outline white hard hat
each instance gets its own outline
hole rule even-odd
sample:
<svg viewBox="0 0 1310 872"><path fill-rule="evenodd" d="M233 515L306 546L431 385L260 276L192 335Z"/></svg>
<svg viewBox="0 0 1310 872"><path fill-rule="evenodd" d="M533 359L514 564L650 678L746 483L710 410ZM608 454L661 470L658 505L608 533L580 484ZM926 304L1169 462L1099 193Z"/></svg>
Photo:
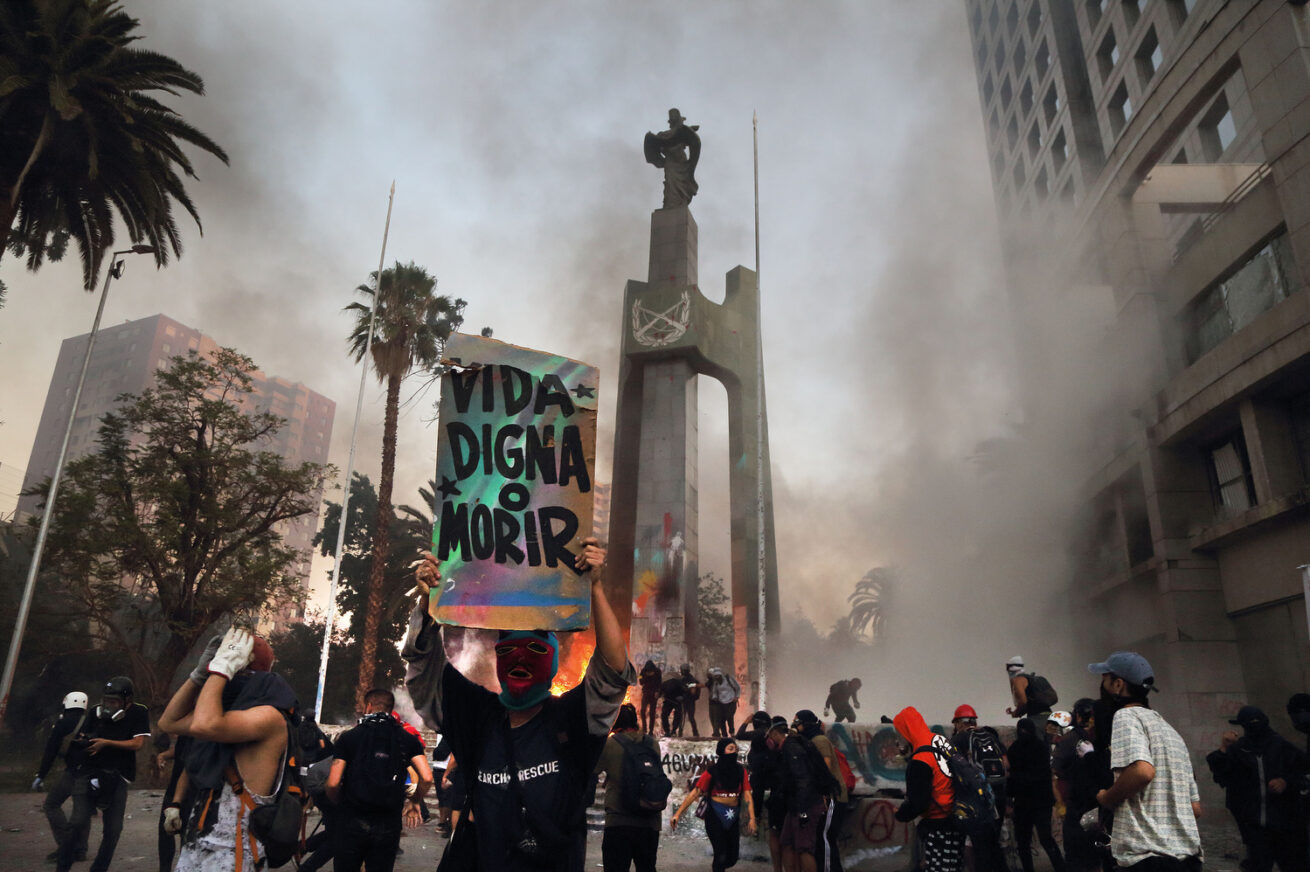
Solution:
<svg viewBox="0 0 1310 872"><path fill-rule="evenodd" d="M62 704L64 709L87 709L88 705L88 698L86 694L82 692L70 692L64 698Z"/></svg>
<svg viewBox="0 0 1310 872"><path fill-rule="evenodd" d="M1006 660L1006 666L1017 666L1021 667L1025 665L1023 657L1020 655L1016 655Z"/></svg>
<svg viewBox="0 0 1310 872"><path fill-rule="evenodd" d="M1069 712L1061 711L1055 711L1048 717L1048 722L1056 723L1059 728L1063 731L1071 727L1072 723L1072 718Z"/></svg>

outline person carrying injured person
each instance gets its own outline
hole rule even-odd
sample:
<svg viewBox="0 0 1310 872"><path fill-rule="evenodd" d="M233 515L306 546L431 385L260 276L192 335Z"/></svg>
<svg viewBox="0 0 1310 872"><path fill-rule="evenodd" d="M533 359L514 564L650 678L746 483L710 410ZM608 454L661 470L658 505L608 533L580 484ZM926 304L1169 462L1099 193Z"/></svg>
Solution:
<svg viewBox="0 0 1310 872"><path fill-rule="evenodd" d="M582 872L585 859L587 788L628 687L636 683L636 670L628 660L621 627L602 589L599 570L606 556L595 538L587 538L575 564L579 571L591 571L591 609L596 646L581 683L556 699L549 692L559 666L559 643L553 631L501 631L495 649L500 692L495 694L466 677L445 658L440 630L428 614L429 591L441 577L437 557L428 553L415 571L420 596L411 615L402 655L407 663L406 685L416 707L430 727L441 730L466 777L479 865L484 872L529 868L573 872ZM459 840L458 827L451 844Z"/></svg>

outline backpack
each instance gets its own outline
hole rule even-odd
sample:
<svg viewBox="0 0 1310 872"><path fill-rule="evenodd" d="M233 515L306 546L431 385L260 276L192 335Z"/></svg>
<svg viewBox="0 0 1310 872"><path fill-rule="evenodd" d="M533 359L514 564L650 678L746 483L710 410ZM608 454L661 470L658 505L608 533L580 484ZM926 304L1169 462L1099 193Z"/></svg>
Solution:
<svg viewBox="0 0 1310 872"><path fill-rule="evenodd" d="M1058 702L1058 696L1054 688L1045 677L1031 673L1026 676L1028 680L1026 692L1027 708L1029 714L1037 712L1051 711Z"/></svg>
<svg viewBox="0 0 1310 872"><path fill-rule="evenodd" d="M989 784L997 784L1005 782L1004 752L997 737L987 728L980 727L969 732L969 756L975 764L981 768Z"/></svg>
<svg viewBox="0 0 1310 872"><path fill-rule="evenodd" d="M948 751L933 744L929 744L916 749L915 754L926 751L946 760L952 786L953 800L948 816L956 830L971 836L988 834L996 825L996 813L993 795L982 768L954 749Z"/></svg>
<svg viewBox="0 0 1310 872"><path fill-rule="evenodd" d="M347 762L344 778L346 797L352 805L364 809L393 811L403 806L408 760L400 759L403 728L389 713L379 712L364 717L355 729L361 733L355 752Z"/></svg>
<svg viewBox="0 0 1310 872"><path fill-rule="evenodd" d="M794 737L801 742L807 757L817 791L824 796L834 797L839 795L841 786L830 770L826 760L810 738L798 733Z"/></svg>
<svg viewBox="0 0 1310 872"><path fill-rule="evenodd" d="M288 735L284 766L277 793L270 804L253 807L250 812L248 822L249 832L262 844L268 868L276 868L299 856L303 849L306 793L300 767L300 752L292 726L287 720Z"/></svg>
<svg viewBox="0 0 1310 872"><path fill-rule="evenodd" d="M666 807L673 784L663 771L658 751L650 747L643 737L633 740L616 737L623 750L622 766L621 803L625 811L636 814L662 811Z"/></svg>
<svg viewBox="0 0 1310 872"><path fill-rule="evenodd" d="M857 784L857 780L845 754L834 746L834 750L843 781L848 792L853 791Z"/></svg>

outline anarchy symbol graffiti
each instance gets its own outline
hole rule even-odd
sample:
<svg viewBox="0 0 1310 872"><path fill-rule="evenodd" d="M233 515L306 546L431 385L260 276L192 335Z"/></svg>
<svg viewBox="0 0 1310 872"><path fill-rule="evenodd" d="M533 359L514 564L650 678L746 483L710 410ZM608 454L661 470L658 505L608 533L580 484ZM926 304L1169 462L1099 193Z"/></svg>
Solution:
<svg viewBox="0 0 1310 872"><path fill-rule="evenodd" d="M640 299L634 301L632 313L632 322L633 336L640 344L650 347L664 347L681 339L690 326L690 304L689 295L684 291L680 300L668 309L660 312L646 308Z"/></svg>

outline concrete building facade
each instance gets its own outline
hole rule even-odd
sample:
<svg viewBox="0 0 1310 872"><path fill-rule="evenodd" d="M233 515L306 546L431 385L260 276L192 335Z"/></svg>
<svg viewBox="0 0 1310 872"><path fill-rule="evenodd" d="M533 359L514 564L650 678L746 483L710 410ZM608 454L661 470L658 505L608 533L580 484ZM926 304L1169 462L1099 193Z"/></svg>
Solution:
<svg viewBox="0 0 1310 872"><path fill-rule="evenodd" d="M1106 429L1084 485L1085 521L1071 533L1075 622L1089 656L1133 647L1149 657L1168 688L1159 705L1181 728L1194 751L1214 747L1232 712L1246 701L1263 707L1286 732L1285 701L1310 683L1310 640L1300 566L1310 562L1310 227L1310 21L1305 5L1279 0L966 0L997 205L1021 335L1043 328L1024 317L1057 296L1072 310L1101 313L1106 349L1117 348L1122 375L1114 404L1084 411ZM1025 362L1029 372L1042 365L1041 341Z"/></svg>
<svg viewBox="0 0 1310 872"><path fill-rule="evenodd" d="M69 441L69 461L94 451L101 417L119 407L118 397L124 393L137 394L151 385L156 371L167 366L170 359L193 351L204 356L220 348L214 339L161 314L100 329ZM303 385L256 371L248 401L252 411L269 411L287 421L268 447L293 464L305 462L327 463L336 403ZM52 476L89 335L85 334L63 341L24 477L24 490ZM318 515L283 524L283 540L300 555L292 571L308 588L313 541ZM271 632L303 619L306 607L303 596L299 601L278 604L270 609L267 630ZM39 499L21 496L17 509L20 516L38 510Z"/></svg>

